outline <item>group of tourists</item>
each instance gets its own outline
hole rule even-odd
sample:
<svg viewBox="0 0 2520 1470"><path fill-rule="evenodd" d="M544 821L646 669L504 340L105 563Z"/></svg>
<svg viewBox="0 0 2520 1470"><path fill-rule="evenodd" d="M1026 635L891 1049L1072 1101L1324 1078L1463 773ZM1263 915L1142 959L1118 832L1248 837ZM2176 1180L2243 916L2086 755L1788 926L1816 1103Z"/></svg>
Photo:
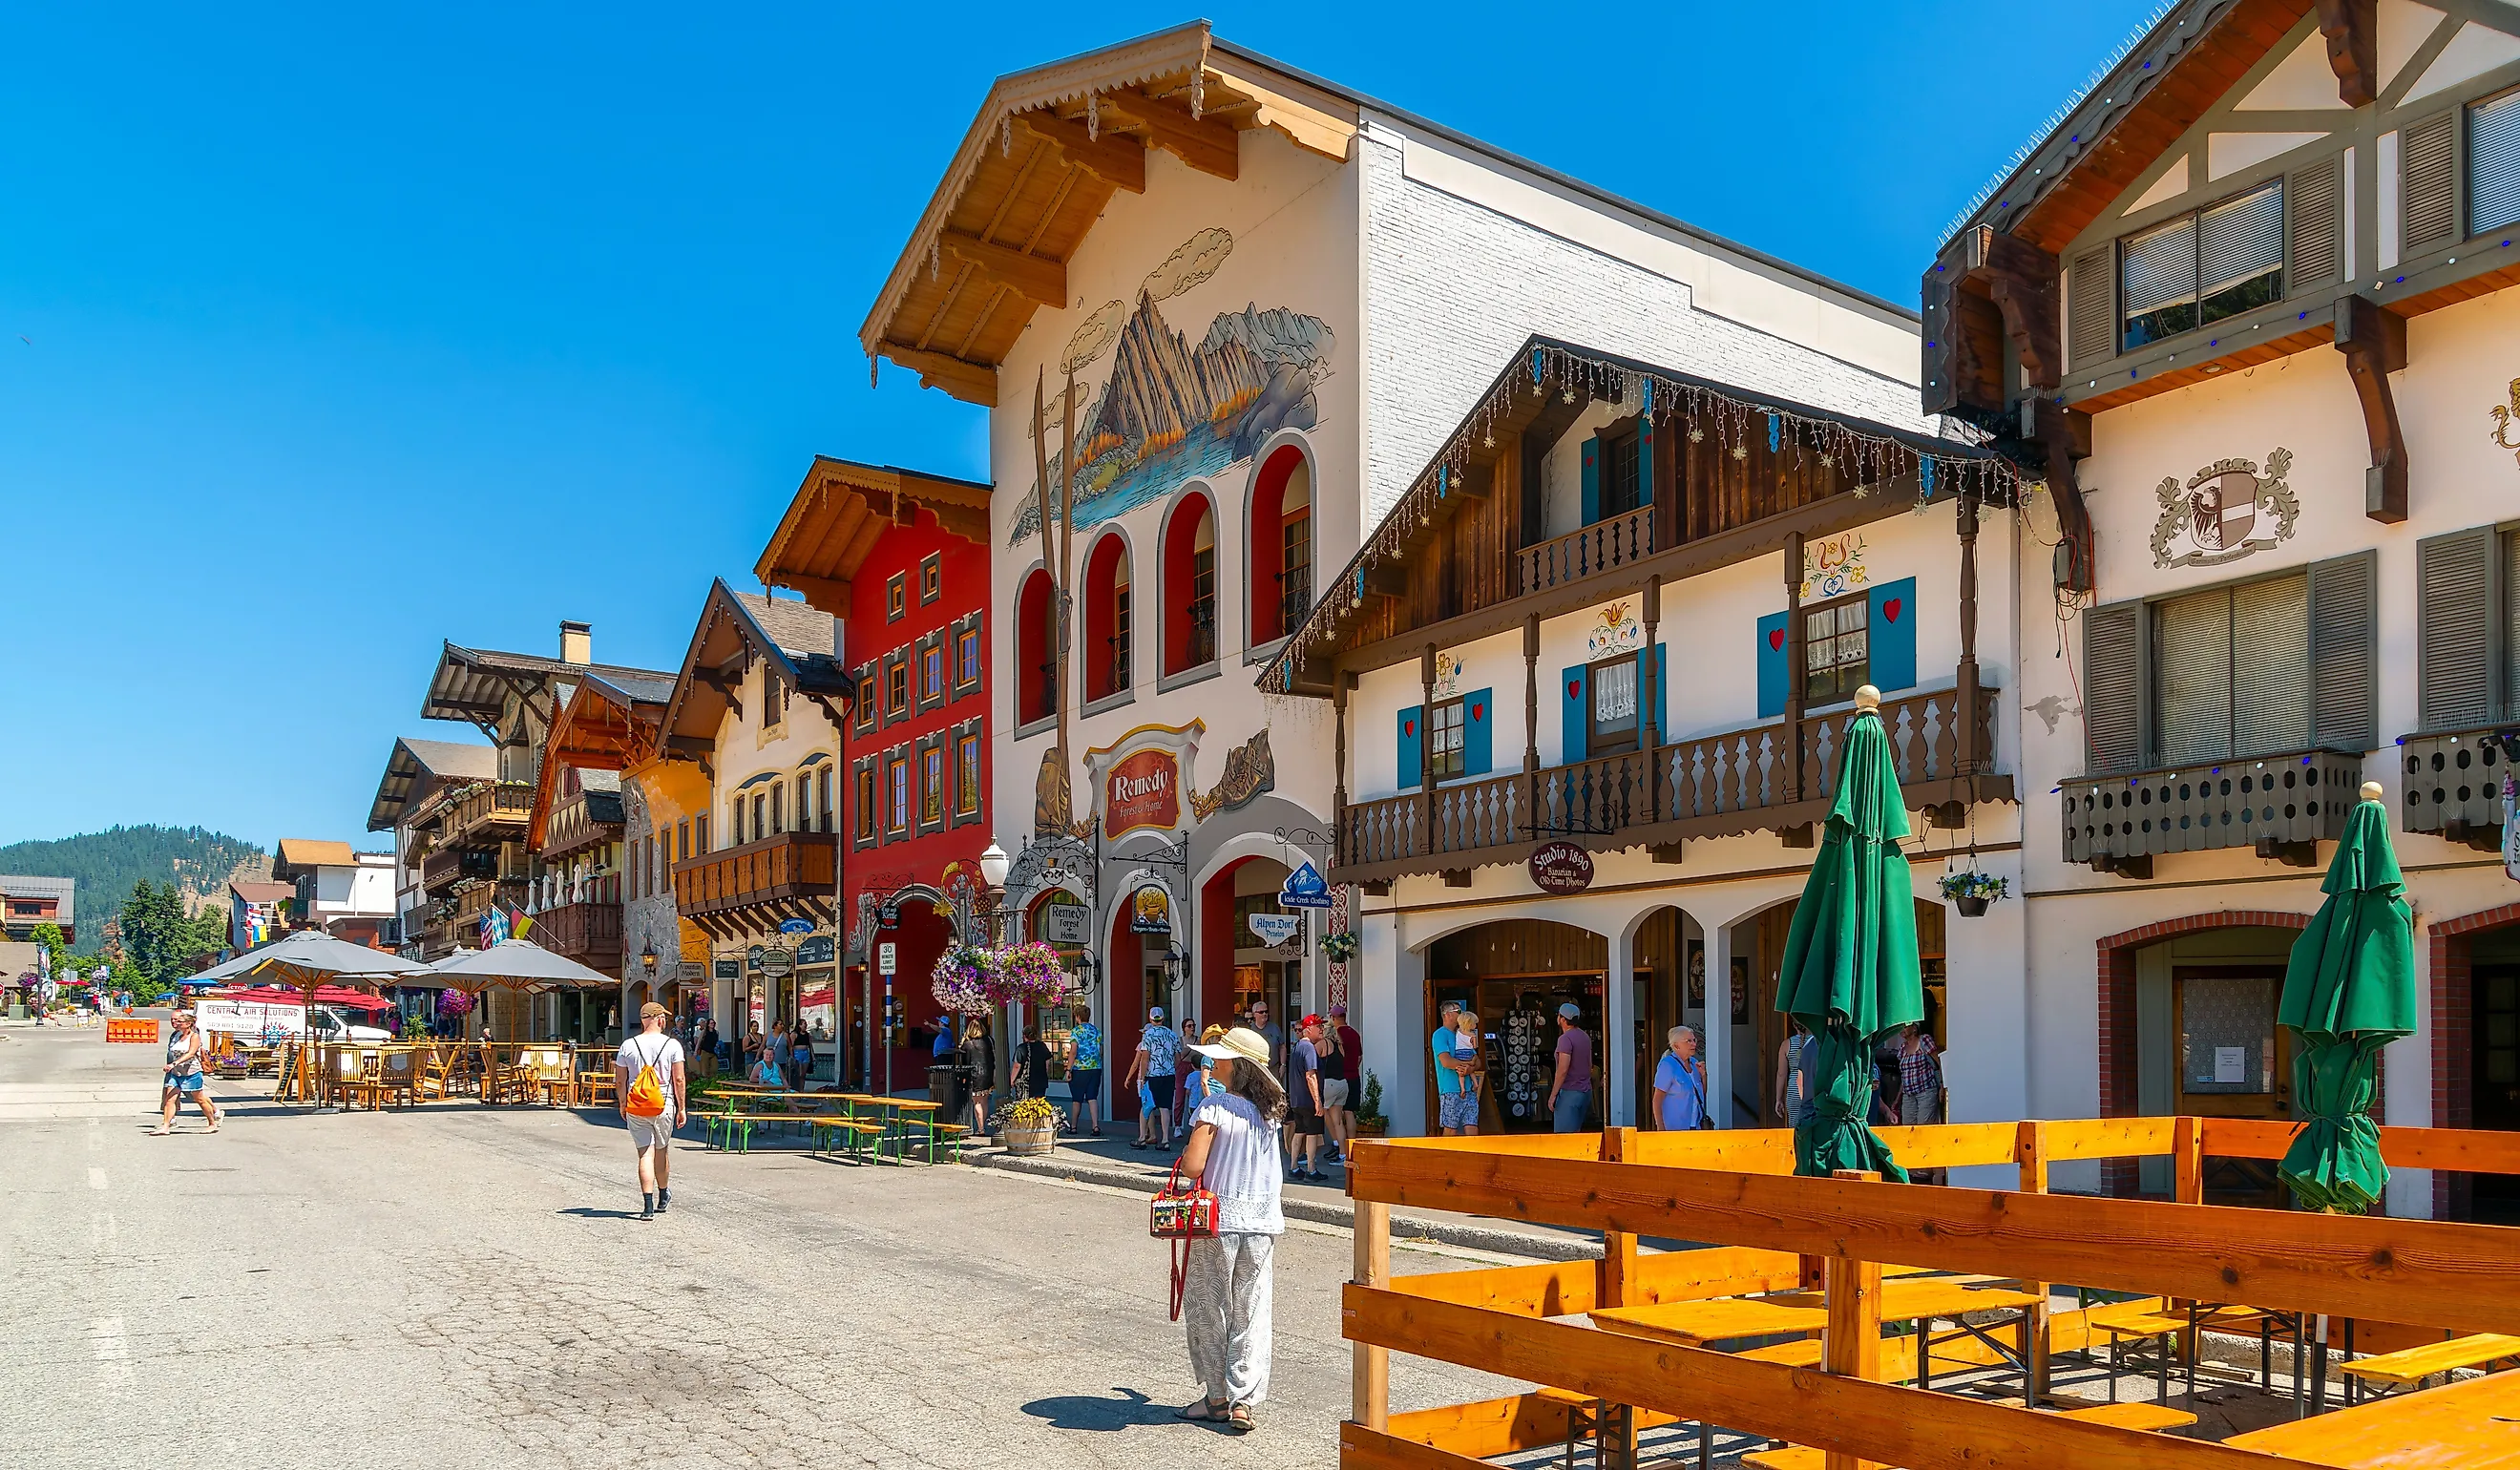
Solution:
<svg viewBox="0 0 2520 1470"><path fill-rule="evenodd" d="M1273 1021L1267 1002L1253 1002L1234 1026L1184 1021L1175 1030L1161 1005L1150 1006L1120 1086L1138 1094L1138 1130L1129 1146L1136 1151L1165 1151L1187 1139L1206 1098L1220 1086L1212 1075L1212 1049L1233 1030L1246 1031L1260 1039L1264 1063L1282 1074L1283 1125L1280 1132L1287 1180L1320 1182L1329 1180L1325 1165L1342 1162L1356 1130L1352 1091L1361 1073L1362 1038L1347 1024L1345 1004L1332 1004L1328 1016L1308 1014L1295 1025L1291 1038ZM1099 1131L1098 1106L1102 1061L1102 1032L1089 1021L1069 1033L1075 1060L1070 1070L1070 1131L1091 1136Z"/></svg>

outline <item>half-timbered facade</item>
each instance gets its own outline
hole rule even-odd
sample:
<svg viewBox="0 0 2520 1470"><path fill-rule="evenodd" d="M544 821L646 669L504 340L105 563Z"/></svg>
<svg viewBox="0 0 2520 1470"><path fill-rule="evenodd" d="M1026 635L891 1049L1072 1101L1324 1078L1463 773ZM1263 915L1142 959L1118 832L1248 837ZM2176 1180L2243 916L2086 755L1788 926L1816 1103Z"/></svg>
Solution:
<svg viewBox="0 0 2520 1470"><path fill-rule="evenodd" d="M1558 1005L1577 1003L1607 1072L1597 1100L1612 1123L1634 1122L1669 1028L1689 1023L1704 1034L1718 1125L1763 1122L1779 1041L1773 983L1859 688L1876 686L1905 794L1919 818L1914 872L1929 963L1930 1023L1958 1049L1993 1061L2015 1015L2020 931L2000 921L1946 922L1936 878L1958 862L2008 873L2019 823L2000 691L2014 658L2003 616L1978 641L1980 588L2008 612L2014 467L1965 444L1545 338L1524 342L1262 677L1262 687L1326 699L1336 709L1333 881L1362 884L1367 991L1376 1011L1397 1010L1405 1039L1421 1044L1442 1002L1462 1001L1493 1036L1490 1127L1546 1130L1545 1085ZM2012 1101L2003 1067L1954 1079L1955 1096L1993 1115ZM1406 1052L1400 1075L1424 1106L1432 1072ZM1552 849L1583 849L1571 883Z"/></svg>
<svg viewBox="0 0 2520 1470"><path fill-rule="evenodd" d="M2285 952L2319 899L2319 870L2366 779L2398 809L2427 1000L2422 1032L2387 1049L2381 1106L2391 1124L2520 1128L2511 999L2520 971L2514 892L2497 858L2506 724L2520 714L2512 590L2520 584L2520 5L2192 0L2171 7L1965 216L1924 278L1924 407L1985 424L2005 453L2043 468L2050 490L2030 520L2055 562L2020 599L2022 781L2025 792L2033 1113L2048 1116L2180 1112L2292 1117L2287 1041L2273 1021ZM2476 1200L2404 1170L2390 1187L2392 1213L2520 1211L2520 1186L2484 1181ZM2208 1187L2264 1197L2272 1180L2234 1166ZM2168 1187L2130 1167L2075 1180L2125 1189Z"/></svg>

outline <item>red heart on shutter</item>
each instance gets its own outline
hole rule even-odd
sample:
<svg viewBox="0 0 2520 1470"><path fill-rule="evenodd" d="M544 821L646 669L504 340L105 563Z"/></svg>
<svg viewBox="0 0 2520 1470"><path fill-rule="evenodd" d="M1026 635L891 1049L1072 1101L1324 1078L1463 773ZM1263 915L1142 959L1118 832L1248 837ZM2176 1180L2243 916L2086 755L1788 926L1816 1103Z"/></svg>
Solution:
<svg viewBox="0 0 2520 1470"><path fill-rule="evenodd" d="M1415 736L1417 733L1417 723L1413 721L1404 721L1403 732L1405 735Z"/></svg>
<svg viewBox="0 0 2520 1470"><path fill-rule="evenodd" d="M1484 716L1484 707L1483 702L1473 702L1470 707L1470 716L1473 721L1483 720Z"/></svg>
<svg viewBox="0 0 2520 1470"><path fill-rule="evenodd" d="M1566 691L1568 699L1579 699L1582 694L1582 680L1569 680L1566 686Z"/></svg>
<svg viewBox="0 0 2520 1470"><path fill-rule="evenodd" d="M1903 604L1903 600L1895 598L1885 601L1883 610L1885 621L1896 622L1901 614Z"/></svg>
<svg viewBox="0 0 2520 1470"><path fill-rule="evenodd" d="M1770 631L1767 636L1769 645L1772 649L1780 650L1784 640L1784 630L1780 628Z"/></svg>

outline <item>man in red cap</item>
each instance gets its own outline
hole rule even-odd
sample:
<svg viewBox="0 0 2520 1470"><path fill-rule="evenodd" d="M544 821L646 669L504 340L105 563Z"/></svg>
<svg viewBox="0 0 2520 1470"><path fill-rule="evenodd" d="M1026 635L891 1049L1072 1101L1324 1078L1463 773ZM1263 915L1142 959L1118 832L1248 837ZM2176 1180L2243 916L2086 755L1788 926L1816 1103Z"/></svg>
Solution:
<svg viewBox="0 0 2520 1470"><path fill-rule="evenodd" d="M1303 1016L1296 1040L1288 1046L1285 1083L1289 1100L1285 1127L1289 1164L1289 1179L1325 1182L1328 1177L1321 1168L1319 1155L1324 1134L1317 1043L1322 1035L1323 1019L1317 1014Z"/></svg>

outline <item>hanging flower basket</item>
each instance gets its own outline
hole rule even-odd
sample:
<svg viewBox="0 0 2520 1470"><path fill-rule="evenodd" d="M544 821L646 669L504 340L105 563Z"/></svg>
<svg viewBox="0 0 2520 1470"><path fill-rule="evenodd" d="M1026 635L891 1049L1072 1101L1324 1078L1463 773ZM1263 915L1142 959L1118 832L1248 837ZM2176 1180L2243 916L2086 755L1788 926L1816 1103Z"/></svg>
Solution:
<svg viewBox="0 0 2520 1470"><path fill-rule="evenodd" d="M1983 916L1990 903L2008 895L2008 879L1972 870L1946 874L1939 880L1942 891L1963 916Z"/></svg>
<svg viewBox="0 0 2520 1470"><path fill-rule="evenodd" d="M987 1013L995 1002L992 991L997 984L998 958L996 952L975 945L960 944L949 946L940 956L931 974L932 992L941 1008L949 1014L974 1015Z"/></svg>
<svg viewBox="0 0 2520 1470"><path fill-rule="evenodd" d="M1047 943L1033 942L999 951L994 958L997 982L994 998L1001 1003L1019 1002L1040 1006L1055 1006L1069 1001L1073 986L1057 951Z"/></svg>
<svg viewBox="0 0 2520 1470"><path fill-rule="evenodd" d="M475 1003L472 995L464 991L450 988L440 991L435 1007L439 1013L456 1016L468 1014Z"/></svg>
<svg viewBox="0 0 2520 1470"><path fill-rule="evenodd" d="M1358 935L1351 931L1341 931L1324 936L1321 942L1321 948L1326 958L1333 963L1346 963L1352 961L1361 951L1361 941Z"/></svg>

